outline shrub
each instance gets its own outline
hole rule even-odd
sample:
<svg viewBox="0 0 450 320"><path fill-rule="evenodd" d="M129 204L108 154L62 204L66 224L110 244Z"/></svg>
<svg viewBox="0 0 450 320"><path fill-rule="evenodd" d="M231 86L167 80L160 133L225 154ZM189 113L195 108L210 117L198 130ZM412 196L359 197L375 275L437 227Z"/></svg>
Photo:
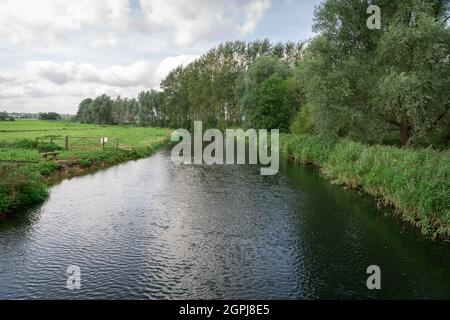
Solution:
<svg viewBox="0 0 450 320"><path fill-rule="evenodd" d="M314 131L314 126L309 108L306 104L305 106L302 106L296 115L290 127L290 129L291 133L298 134L306 134L313 133Z"/></svg>
<svg viewBox="0 0 450 320"><path fill-rule="evenodd" d="M40 165L40 171L39 171L42 176L47 177L51 175L52 173L61 168L61 164L53 162L49 162Z"/></svg>
<svg viewBox="0 0 450 320"><path fill-rule="evenodd" d="M34 140L28 139L16 139L18 140L11 141L1 140L0 143L0 147L5 148L15 148L32 149L36 149L38 145L38 142Z"/></svg>
<svg viewBox="0 0 450 320"><path fill-rule="evenodd" d="M46 187L42 180L41 176L28 166L21 166L6 164L2 164L0 167L0 176L3 178L0 182L0 213L4 213L26 207L43 202L48 195Z"/></svg>

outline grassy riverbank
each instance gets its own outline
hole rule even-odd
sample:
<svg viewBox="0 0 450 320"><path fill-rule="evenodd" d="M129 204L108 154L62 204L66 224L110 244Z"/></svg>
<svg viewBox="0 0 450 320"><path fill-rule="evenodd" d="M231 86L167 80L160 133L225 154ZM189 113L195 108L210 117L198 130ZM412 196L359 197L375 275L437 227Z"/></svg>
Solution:
<svg viewBox="0 0 450 320"><path fill-rule="evenodd" d="M54 122L25 120L10 122L0 122L0 216L19 209L43 202L48 195L47 186L65 178L76 176L102 168L108 167L125 161L138 159L150 155L169 142L169 130L156 128L145 128L89 125L61 122ZM57 161L42 161L40 154L46 151L55 151L59 152ZM108 143L102 145L99 140L104 137L108 137ZM66 151L66 137L69 137L69 147Z"/></svg>
<svg viewBox="0 0 450 320"><path fill-rule="evenodd" d="M318 137L306 135L281 135L281 153L298 161L317 166L323 174L333 182L361 190L377 199L383 204L393 206L400 218L419 228L424 235L435 238L450 238L450 154L447 150L441 152L428 149L419 150L378 145L371 146L347 140L341 140L334 142L325 142Z"/></svg>

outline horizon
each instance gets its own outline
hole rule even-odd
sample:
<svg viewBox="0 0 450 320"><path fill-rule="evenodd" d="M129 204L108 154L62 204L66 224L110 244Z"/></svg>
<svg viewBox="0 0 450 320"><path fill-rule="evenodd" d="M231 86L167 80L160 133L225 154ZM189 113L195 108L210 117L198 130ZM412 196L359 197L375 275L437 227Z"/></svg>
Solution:
<svg viewBox="0 0 450 320"><path fill-rule="evenodd" d="M8 0L0 4L0 110L9 112L28 113L55 112L63 114L75 114L79 103L84 99L104 94L112 96L135 97L139 92L159 88L160 82L170 71L179 66L188 64L210 49L221 43L229 41L252 41L258 39L269 39L272 43L292 41L305 41L314 36L312 25L314 9L321 1L293 1L253 0L245 3L238 1L190 2L182 1L171 3L155 0L71 1L59 5L49 0L35 2L27 0ZM23 12L24 7L30 8L29 13Z"/></svg>

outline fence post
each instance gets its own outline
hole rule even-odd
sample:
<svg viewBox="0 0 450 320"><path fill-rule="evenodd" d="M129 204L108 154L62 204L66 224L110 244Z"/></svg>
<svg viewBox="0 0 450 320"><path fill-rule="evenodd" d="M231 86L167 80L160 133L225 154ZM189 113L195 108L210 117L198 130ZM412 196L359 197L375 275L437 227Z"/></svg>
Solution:
<svg viewBox="0 0 450 320"><path fill-rule="evenodd" d="M118 151L119 148L119 140L120 139L116 138L116 146L115 146Z"/></svg>
<svg viewBox="0 0 450 320"><path fill-rule="evenodd" d="M103 138L101 139L102 143L102 149L105 149L105 139Z"/></svg>
<svg viewBox="0 0 450 320"><path fill-rule="evenodd" d="M69 137L67 136L65 136L65 150L68 151L69 149Z"/></svg>

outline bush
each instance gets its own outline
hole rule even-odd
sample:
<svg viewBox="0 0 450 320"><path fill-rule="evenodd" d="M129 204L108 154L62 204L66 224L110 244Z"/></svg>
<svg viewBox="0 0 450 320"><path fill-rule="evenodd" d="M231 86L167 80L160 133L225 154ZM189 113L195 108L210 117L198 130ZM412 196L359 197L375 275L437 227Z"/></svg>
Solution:
<svg viewBox="0 0 450 320"><path fill-rule="evenodd" d="M19 139L12 141L0 140L0 147L3 148L15 148L32 149L36 149L38 145L38 142L34 140L28 139Z"/></svg>
<svg viewBox="0 0 450 320"><path fill-rule="evenodd" d="M302 106L296 115L290 127L290 129L291 133L298 134L306 134L313 133L314 131L314 126L309 108L306 104L305 106Z"/></svg>
<svg viewBox="0 0 450 320"><path fill-rule="evenodd" d="M40 165L40 169L39 171L41 175L45 177L49 177L52 173L61 168L61 164L52 162L48 162Z"/></svg>
<svg viewBox="0 0 450 320"><path fill-rule="evenodd" d="M51 112L47 113L40 113L38 117L39 120L60 120L62 119L60 115L54 112Z"/></svg>
<svg viewBox="0 0 450 320"><path fill-rule="evenodd" d="M89 160L85 159L82 159L78 161L79 165L84 168L87 168L91 166L92 164L93 163Z"/></svg>
<svg viewBox="0 0 450 320"><path fill-rule="evenodd" d="M0 167L0 175L2 179L0 182L0 213L5 213L22 208L43 202L46 198L48 194L46 186L42 181L42 177L29 166L6 165L2 164Z"/></svg>
<svg viewBox="0 0 450 320"><path fill-rule="evenodd" d="M47 152L63 150L63 148L59 146L54 143L46 142L39 142L36 147L36 149L40 152Z"/></svg>

